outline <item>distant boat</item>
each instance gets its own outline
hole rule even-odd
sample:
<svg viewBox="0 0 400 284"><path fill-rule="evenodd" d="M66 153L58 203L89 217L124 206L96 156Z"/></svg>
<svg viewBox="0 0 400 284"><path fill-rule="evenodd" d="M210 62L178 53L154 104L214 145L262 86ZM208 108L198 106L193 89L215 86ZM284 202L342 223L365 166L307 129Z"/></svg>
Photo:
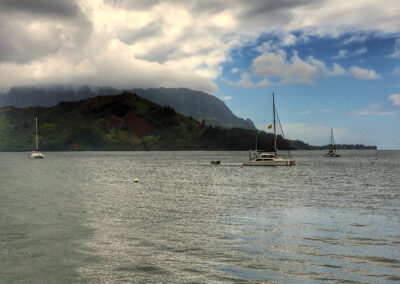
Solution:
<svg viewBox="0 0 400 284"><path fill-rule="evenodd" d="M333 130L331 127L331 144L329 146L328 152L323 156L326 157L340 157L340 155L336 153L336 147L334 138L333 134Z"/></svg>
<svg viewBox="0 0 400 284"><path fill-rule="evenodd" d="M276 124L276 110L275 103L274 94L272 95L273 101L273 120L274 142L274 147L273 151L268 152L264 152L256 150L255 152L249 150L249 160L243 163L243 166L290 166L295 165L295 161L290 155L289 149L288 148L289 158L282 158L278 157L277 145ZM273 126L269 126L269 128ZM279 121L279 115L278 118Z"/></svg>
<svg viewBox="0 0 400 284"><path fill-rule="evenodd" d="M219 160L214 160L210 162L212 163L210 164L218 165L222 162Z"/></svg>
<svg viewBox="0 0 400 284"><path fill-rule="evenodd" d="M35 120L36 134L35 136L36 140L36 150L31 152L29 156L30 159L44 159L44 154L38 151L38 135L37 120L37 116Z"/></svg>

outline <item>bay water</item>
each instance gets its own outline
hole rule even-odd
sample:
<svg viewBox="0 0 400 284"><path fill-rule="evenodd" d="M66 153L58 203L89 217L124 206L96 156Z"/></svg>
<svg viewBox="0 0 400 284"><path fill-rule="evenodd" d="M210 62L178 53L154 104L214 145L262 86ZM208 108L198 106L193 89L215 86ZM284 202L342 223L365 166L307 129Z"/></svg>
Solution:
<svg viewBox="0 0 400 284"><path fill-rule="evenodd" d="M163 152L48 152L44 160L28 160L28 153L0 153L0 283L241 283L245 282L292 283L395 283L400 281L400 151L340 150L341 158L323 158L324 151L294 151L297 165L292 167L241 167L241 163L248 158L247 152L207 152L203 151ZM221 165L211 165L210 160L222 160Z"/></svg>

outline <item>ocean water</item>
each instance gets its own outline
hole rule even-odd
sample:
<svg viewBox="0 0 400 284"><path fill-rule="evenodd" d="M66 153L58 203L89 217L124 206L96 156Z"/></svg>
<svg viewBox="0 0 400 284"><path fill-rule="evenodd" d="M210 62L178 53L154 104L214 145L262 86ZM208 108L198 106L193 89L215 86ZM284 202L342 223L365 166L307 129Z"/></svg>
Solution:
<svg viewBox="0 0 400 284"><path fill-rule="evenodd" d="M240 167L241 163L248 158L247 152L58 152L46 153L46 160L29 160L26 153L0 153L0 283L241 283L245 282L292 283L398 283L400 279L400 151L340 151L342 158L324 158L322 151L298 151L293 153L298 161L295 167ZM210 160L221 159L221 165L210 165Z"/></svg>

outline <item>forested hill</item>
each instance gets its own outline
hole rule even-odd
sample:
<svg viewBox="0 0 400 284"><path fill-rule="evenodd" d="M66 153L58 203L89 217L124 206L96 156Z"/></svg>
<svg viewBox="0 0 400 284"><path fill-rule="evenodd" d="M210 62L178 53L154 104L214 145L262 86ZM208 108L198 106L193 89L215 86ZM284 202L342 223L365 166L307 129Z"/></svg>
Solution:
<svg viewBox="0 0 400 284"><path fill-rule="evenodd" d="M0 151L28 151L34 148L34 137L35 133L34 118L38 116L39 148L44 151L49 150L246 150L254 148L256 131L250 129L234 128L229 129L209 126L189 117L180 114L170 107L164 107L130 93L125 93L114 96L100 96L75 102L62 102L55 106L49 107L32 107L24 108L6 107L0 108ZM272 149L272 135L261 131L258 135L258 148L263 149ZM289 141L288 145L292 148L301 149L308 149L309 145L299 141ZM278 148L285 149L287 144L279 135L278 142Z"/></svg>
<svg viewBox="0 0 400 284"><path fill-rule="evenodd" d="M191 116L200 121L205 120L208 125L219 126L227 128L234 128L234 127L251 129L255 130L256 128L250 119L242 119L233 114L223 101L212 95L202 92L184 88L152 88L148 89L133 89L128 91L162 106L169 106L173 108L178 112L187 116ZM123 90L106 87L94 87L82 86L78 87L64 86L49 86L47 87L18 87L12 88L5 93L0 95L0 107L5 106L25 107L36 106L50 107L55 105L62 101L76 101L97 96L122 94Z"/></svg>

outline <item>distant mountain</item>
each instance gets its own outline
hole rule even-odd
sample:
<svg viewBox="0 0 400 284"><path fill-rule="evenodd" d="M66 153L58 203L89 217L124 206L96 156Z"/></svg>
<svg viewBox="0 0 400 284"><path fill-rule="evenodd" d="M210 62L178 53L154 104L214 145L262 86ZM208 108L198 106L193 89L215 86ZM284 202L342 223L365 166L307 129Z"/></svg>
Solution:
<svg viewBox="0 0 400 284"><path fill-rule="evenodd" d="M160 105L172 107L178 112L196 119L200 121L204 120L207 125L220 126L228 128L236 127L256 130L256 128L250 119L245 120L234 115L224 102L216 97L203 92L180 88L154 88L150 89L131 89L129 91ZM124 91L113 88L73 87L54 86L52 87L31 87L11 88L10 91L0 96L0 106L13 106L17 107L40 106L48 107L64 101L76 101L101 95L114 95L122 93Z"/></svg>
<svg viewBox="0 0 400 284"><path fill-rule="evenodd" d="M245 120L241 118L236 117L223 101L213 96L203 92L190 90L185 88L152 88L150 89L131 89L129 91L160 105L173 107L178 112L187 116L191 116L200 121L205 120L206 125L221 126L229 128L235 127L250 129L257 129L250 119Z"/></svg>
<svg viewBox="0 0 400 284"><path fill-rule="evenodd" d="M254 130L238 128L226 128L207 126L192 118L177 113L173 108L160 106L136 95L128 93L113 96L100 96L75 102L62 102L55 106L49 107L39 107L17 108L11 106L0 108L0 151L28 151L34 148L34 137L35 133L34 118L38 116L39 148L44 151L49 150L57 151L62 150L245 150L253 148L256 134ZM273 136L264 132L258 133L259 148L270 149L273 144ZM299 141L293 141L297 149L305 149L310 146ZM278 148L285 149L287 144L279 135L278 140ZM287 141L291 148L296 148L291 145L291 141Z"/></svg>

